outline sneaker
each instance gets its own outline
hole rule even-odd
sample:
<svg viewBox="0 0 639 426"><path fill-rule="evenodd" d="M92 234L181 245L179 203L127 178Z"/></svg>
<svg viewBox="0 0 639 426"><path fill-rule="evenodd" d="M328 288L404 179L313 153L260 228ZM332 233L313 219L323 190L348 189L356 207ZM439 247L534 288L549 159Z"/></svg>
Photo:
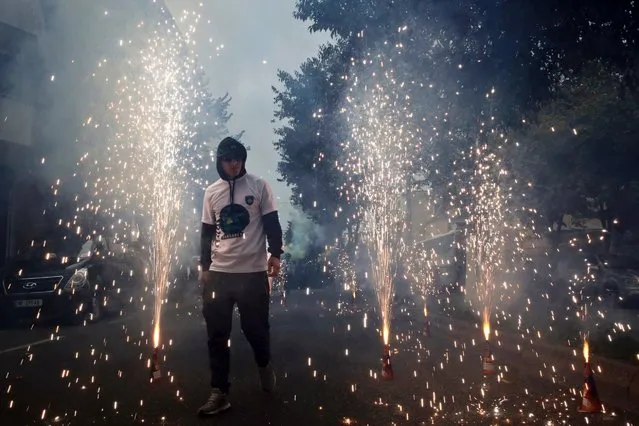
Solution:
<svg viewBox="0 0 639 426"><path fill-rule="evenodd" d="M276 375L270 363L265 367L259 367L259 373L260 381L262 389L266 392L271 392L275 389L276 381Z"/></svg>
<svg viewBox="0 0 639 426"><path fill-rule="evenodd" d="M204 416L211 416L222 412L232 408L228 399L228 395L224 393L218 389L213 389L213 390L209 398L205 404L199 408L198 414Z"/></svg>

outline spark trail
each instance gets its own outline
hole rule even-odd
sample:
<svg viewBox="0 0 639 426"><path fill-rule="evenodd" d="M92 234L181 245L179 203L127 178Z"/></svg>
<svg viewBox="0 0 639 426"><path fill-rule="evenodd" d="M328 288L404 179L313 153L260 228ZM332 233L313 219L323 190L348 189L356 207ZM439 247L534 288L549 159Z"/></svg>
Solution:
<svg viewBox="0 0 639 426"><path fill-rule="evenodd" d="M126 58L114 70L105 60L100 64L104 74L108 72L118 75L112 84L113 96L100 120L108 130L103 136L106 140L105 146L95 146L84 155L80 166L90 170L85 186L93 189L86 209L94 213L112 217L111 228L122 233L129 232L133 224L139 223L150 238L150 270L147 277L152 281L154 298L153 347L159 348L162 306L166 297L172 268L177 261L177 252L185 239L184 206L190 189L201 172L198 157L203 151L194 138L200 123L191 115L200 110L202 99L202 88L197 76L197 62L189 50L199 15L186 13L180 20L194 23L187 25L188 31L180 33L174 21L169 19L153 24L149 37L141 43L123 46L121 54ZM85 124L90 125L94 118L89 118ZM107 152L107 158L103 160L103 149Z"/></svg>
<svg viewBox="0 0 639 426"><path fill-rule="evenodd" d="M189 106L191 96L185 83L190 83L188 76L193 74L192 63L186 62L180 63L180 44L171 39L160 36L151 41L147 49L140 55L143 68L145 72L142 83L143 91L149 90L140 100L138 116L143 134L140 135L139 155L143 158L145 153L151 153L148 169L149 175L148 189L150 197L153 242L152 249L152 263L154 271L155 289L154 326L153 345L157 348L160 342L160 331L161 309L168 285L172 256L175 251L183 192L182 180L186 177L186 171L179 163L180 148L188 143L188 135L185 131L185 112Z"/></svg>
<svg viewBox="0 0 639 426"><path fill-rule="evenodd" d="M412 162L418 138L410 127L412 111L407 87L410 83L404 83L397 78L392 67L392 60L385 61L381 54L367 58L360 64L353 64L353 69L360 69L362 76L354 75L344 111L351 129L351 136L344 146L347 157L344 169L348 175L348 186L343 192L358 205L358 217L361 222L362 237L370 257L373 282L380 311L384 344L388 344L390 335L391 305L393 294L393 282L396 277L398 264L401 260L404 244L403 236L406 229L405 212L403 203L407 188L406 180L412 169Z"/></svg>
<svg viewBox="0 0 639 426"><path fill-rule="evenodd" d="M513 180L505 166L501 155L503 140L490 134L485 142L478 142L462 156L461 162L471 166L466 168L460 164L455 174L457 181L450 184L457 194L451 196L454 206L450 213L457 221L461 216L466 222L465 233L469 270L474 284L468 301L478 303L475 307L481 318L484 337L488 342L491 332L491 316L497 300L508 300L514 291L513 283L507 283L507 277L516 269L522 255L521 243L522 239L521 230L516 224L515 212L512 205L513 199Z"/></svg>
<svg viewBox="0 0 639 426"><path fill-rule="evenodd" d="M468 208L470 229L468 237L468 245L471 262L475 272L477 297L481 305L484 337L489 341L490 331L490 318L494 303L493 299L496 286L496 273L501 268L505 242L504 229L505 219L504 215L505 201L500 178L506 174L501 164L501 160L484 145L476 147L472 156L475 164L471 197L472 201Z"/></svg>

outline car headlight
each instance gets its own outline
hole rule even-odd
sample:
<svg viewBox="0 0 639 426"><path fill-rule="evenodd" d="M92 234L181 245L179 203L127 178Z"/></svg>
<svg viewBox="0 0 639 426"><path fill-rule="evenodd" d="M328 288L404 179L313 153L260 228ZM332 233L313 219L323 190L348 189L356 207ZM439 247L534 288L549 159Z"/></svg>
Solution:
<svg viewBox="0 0 639 426"><path fill-rule="evenodd" d="M83 287L88 286L88 280L87 278L88 272L87 268L81 268L75 272L67 282L64 288L67 291L72 291L77 290Z"/></svg>

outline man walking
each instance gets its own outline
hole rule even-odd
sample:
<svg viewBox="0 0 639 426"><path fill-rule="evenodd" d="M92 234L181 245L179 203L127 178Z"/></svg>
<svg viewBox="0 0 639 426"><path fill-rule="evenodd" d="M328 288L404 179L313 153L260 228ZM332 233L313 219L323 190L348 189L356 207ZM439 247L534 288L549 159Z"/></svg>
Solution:
<svg viewBox="0 0 639 426"><path fill-rule="evenodd" d="M271 188L264 180L246 172L247 151L241 143L228 136L217 146L217 168L220 178L205 190L203 206L201 240L201 282L203 289L203 314L207 328L212 392L208 400L199 410L199 415L214 415L230 408L228 396L230 386L229 379L230 357L229 340L231 332L233 308L236 303L240 314L241 327L254 352L262 388L266 392L273 391L275 384L275 375L270 362L269 306L270 300L269 276L274 277L279 274L282 249L282 231ZM267 257L266 241L271 255Z"/></svg>

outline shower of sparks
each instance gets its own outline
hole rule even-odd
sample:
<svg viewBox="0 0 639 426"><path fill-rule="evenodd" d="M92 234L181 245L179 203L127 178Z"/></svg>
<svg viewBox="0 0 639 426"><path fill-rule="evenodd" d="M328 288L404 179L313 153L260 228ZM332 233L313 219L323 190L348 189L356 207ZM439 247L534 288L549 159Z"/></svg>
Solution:
<svg viewBox="0 0 639 426"><path fill-rule="evenodd" d="M289 273L289 265L287 260L284 258L281 262L281 266L280 273L276 278L271 279L271 295L275 294L279 296L281 304L285 304L286 296L288 290L287 286Z"/></svg>
<svg viewBox="0 0 639 426"><path fill-rule="evenodd" d="M201 156L204 150L193 141L199 124L194 114L200 111L202 96L196 60L190 51L193 35L199 18L197 14L185 13L180 20L188 30L180 33L172 20L163 20L153 26L150 36L139 45L121 46L123 58L115 70L106 59L99 64L107 86L114 90L105 112L89 117L84 124L90 134L86 138L104 138L101 142L89 148L79 163L80 175L86 178L85 187L90 189L89 200L80 210L108 217L111 222L108 226L118 235L129 233L148 235L150 243L150 266L145 279L152 281L154 304L152 343L156 349L160 344L162 306L165 302L172 269L178 261L178 252L185 239L188 225L184 220L184 204L194 195L188 193L200 175L197 156ZM107 76L107 72L115 73L118 77L112 81Z"/></svg>
<svg viewBox="0 0 639 426"><path fill-rule="evenodd" d="M501 161L494 153L487 152L487 146L476 147L474 154L475 166L474 174L470 190L471 201L467 211L469 225L468 240L469 258L475 274L475 285L478 299L481 305L486 340L489 340L490 326L490 320L496 283L497 273L501 267L504 255L505 235L504 223L505 197L501 179L506 173L502 166Z"/></svg>
<svg viewBox="0 0 639 426"><path fill-rule="evenodd" d="M418 142L418 137L410 127L412 111L407 88L410 84L399 80L392 67L392 60L387 61L381 54L370 56L360 63L353 63L353 69L359 69L363 75L354 75L344 109L351 131L351 137L343 146L347 154L344 168L348 176L348 186L342 194L353 199L358 207L357 217L361 222L362 238L368 252L371 264L373 283L379 306L384 344L388 344L391 324L391 303L394 291L394 282L404 249L404 234L406 230L404 201L407 190L407 180L412 172L412 163Z"/></svg>
<svg viewBox="0 0 639 426"><path fill-rule="evenodd" d="M517 247L507 247L508 234L512 233L508 228L509 201L512 197L509 190L508 174L498 153L499 147L491 147L487 144L478 144L461 160L470 164L470 169L456 172L461 181L452 185L459 195L453 198L458 203L452 213L456 220L461 219L465 221L467 256L469 266L468 270L473 292L469 300L478 302L477 309L480 313L484 337L489 341L491 316L495 301L495 294L498 287L498 280L505 278L507 248L517 251ZM517 237L509 240L517 242Z"/></svg>
<svg viewBox="0 0 639 426"><path fill-rule="evenodd" d="M180 151L189 144L189 131L185 126L185 116L197 94L192 92L191 79L195 71L195 63L182 60L180 50L184 48L183 41L188 45L188 38L177 42L163 34L151 41L149 46L140 56L145 75L141 75L142 87L138 86L131 92L143 95L138 101L139 112L134 119L134 126L142 130L137 148L139 157L143 158L150 153L146 181L151 194L150 206L152 221L152 262L154 270L153 278L155 282L155 302L154 319L155 329L153 343L156 348L160 342L160 329L161 309L168 285L172 256L175 252L184 185L183 180L188 177L187 164L180 164ZM125 89L123 94L130 90Z"/></svg>
<svg viewBox="0 0 639 426"><path fill-rule="evenodd" d="M430 250L425 248L423 243L418 243L405 255L406 269L406 276L411 286L412 293L422 299L424 303L424 310L426 318L427 316L427 305L429 297L433 296L436 290L435 281L435 276L438 263L439 257L435 250Z"/></svg>
<svg viewBox="0 0 639 426"><path fill-rule="evenodd" d="M343 286L342 290L350 294L354 300L357 297L358 289L357 273L356 272L354 259L358 256L355 252L352 256L345 247L338 251L337 258L337 271L339 275L338 278L339 278L338 282Z"/></svg>

